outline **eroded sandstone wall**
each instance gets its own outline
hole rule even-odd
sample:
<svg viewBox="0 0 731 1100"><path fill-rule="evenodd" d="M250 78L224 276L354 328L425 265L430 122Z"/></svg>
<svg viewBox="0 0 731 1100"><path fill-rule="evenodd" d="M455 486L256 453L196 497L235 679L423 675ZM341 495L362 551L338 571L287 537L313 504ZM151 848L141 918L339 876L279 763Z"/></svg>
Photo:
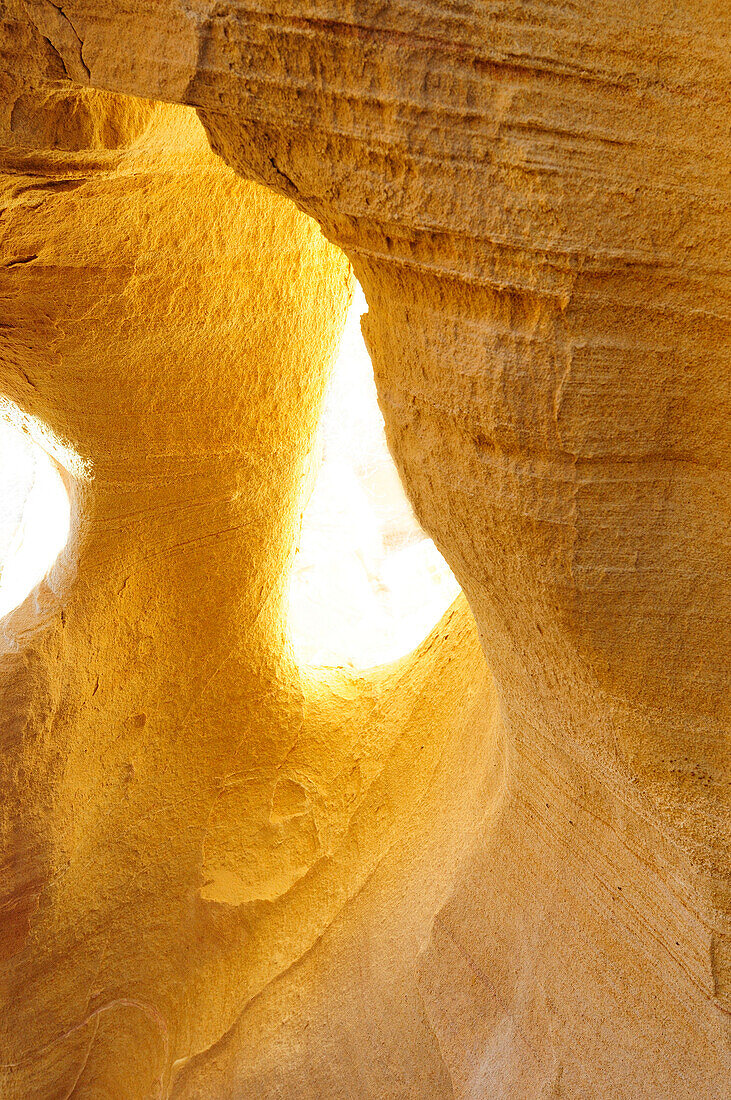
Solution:
<svg viewBox="0 0 731 1100"><path fill-rule="evenodd" d="M62 437L81 461L70 473L76 534L47 591L6 625L3 682L5 897L6 1089L9 1095L236 1097L719 1097L728 1090L731 963L727 691L728 521L727 199L728 11L722 3L374 3L102 3L5 2L3 17L3 393ZM420 519L454 569L467 597L407 661L357 679L297 669L287 649L283 588L323 384L348 295L348 265L307 216L346 252L370 302L364 325L392 449ZM152 105L124 94L187 104L199 110Z"/></svg>

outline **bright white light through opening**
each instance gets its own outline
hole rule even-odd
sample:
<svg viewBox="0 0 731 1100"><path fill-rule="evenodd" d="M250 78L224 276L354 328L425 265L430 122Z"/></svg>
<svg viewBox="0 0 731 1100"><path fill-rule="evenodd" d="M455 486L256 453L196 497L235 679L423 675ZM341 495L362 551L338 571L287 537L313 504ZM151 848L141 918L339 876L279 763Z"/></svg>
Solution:
<svg viewBox="0 0 731 1100"><path fill-rule="evenodd" d="M0 618L20 605L51 568L68 538L70 515L69 498L56 466L44 450L5 416L0 413Z"/></svg>
<svg viewBox="0 0 731 1100"><path fill-rule="evenodd" d="M303 518L301 537L290 583L289 632L299 662L323 666L350 666L361 669L396 660L410 652L424 639L460 591L450 570L415 518L387 446L383 420L377 401L372 367L360 330L360 317L368 309L362 290L357 285L328 391L320 431L321 467Z"/></svg>

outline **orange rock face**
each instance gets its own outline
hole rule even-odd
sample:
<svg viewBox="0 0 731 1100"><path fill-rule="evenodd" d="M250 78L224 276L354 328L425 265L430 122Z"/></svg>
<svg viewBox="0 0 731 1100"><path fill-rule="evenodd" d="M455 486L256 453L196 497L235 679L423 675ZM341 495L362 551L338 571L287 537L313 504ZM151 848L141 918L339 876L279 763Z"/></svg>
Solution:
<svg viewBox="0 0 731 1100"><path fill-rule="evenodd" d="M730 1094L731 894L728 698L728 504L727 217L728 9L718 0L589 3L273 2L2 0L0 18L0 395L17 405L61 467L72 501L72 537L44 583L0 625L0 974L0 1092L9 1098L385 1100L716 1099ZM465 592L412 656L362 674L299 666L288 640L286 594L327 376L351 295L350 262L369 299L364 325L391 449L417 513Z"/></svg>

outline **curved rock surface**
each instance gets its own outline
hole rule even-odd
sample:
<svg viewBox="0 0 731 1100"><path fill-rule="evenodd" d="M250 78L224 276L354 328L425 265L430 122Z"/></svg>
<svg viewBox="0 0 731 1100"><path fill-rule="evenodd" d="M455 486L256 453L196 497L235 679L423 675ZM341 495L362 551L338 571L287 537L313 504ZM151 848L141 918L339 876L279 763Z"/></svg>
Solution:
<svg viewBox="0 0 731 1100"><path fill-rule="evenodd" d="M7 1097L350 1098L717 1100L731 1080L731 891L728 699L728 206L729 12L721 0L608 0L310 1L106 0L2 0L0 7L0 390L44 437L70 485L73 537L45 583L1 626L0 693L2 864L2 1082ZM466 594L410 658L359 676L299 667L287 643L285 591L327 374L350 297L349 259L370 303L364 325L391 448L418 516Z"/></svg>

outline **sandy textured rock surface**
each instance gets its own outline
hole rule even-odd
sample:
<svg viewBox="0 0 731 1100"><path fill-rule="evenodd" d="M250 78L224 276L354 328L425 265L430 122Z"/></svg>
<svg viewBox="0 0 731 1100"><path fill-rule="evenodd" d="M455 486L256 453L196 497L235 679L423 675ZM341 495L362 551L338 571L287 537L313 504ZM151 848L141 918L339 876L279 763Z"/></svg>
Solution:
<svg viewBox="0 0 731 1100"><path fill-rule="evenodd" d="M728 700L728 7L719 1L431 2L267 3L4 0L0 28L2 156L0 391L50 431L69 480L75 516L72 540L43 588L5 624L2 658L3 1090L9 1097L505 1098L716 1098L730 1093L731 900ZM461 582L465 597L409 659L358 678L298 668L287 645L284 595L323 388L350 292L348 262L328 240L344 249L369 299L365 328L390 443L418 516Z"/></svg>

